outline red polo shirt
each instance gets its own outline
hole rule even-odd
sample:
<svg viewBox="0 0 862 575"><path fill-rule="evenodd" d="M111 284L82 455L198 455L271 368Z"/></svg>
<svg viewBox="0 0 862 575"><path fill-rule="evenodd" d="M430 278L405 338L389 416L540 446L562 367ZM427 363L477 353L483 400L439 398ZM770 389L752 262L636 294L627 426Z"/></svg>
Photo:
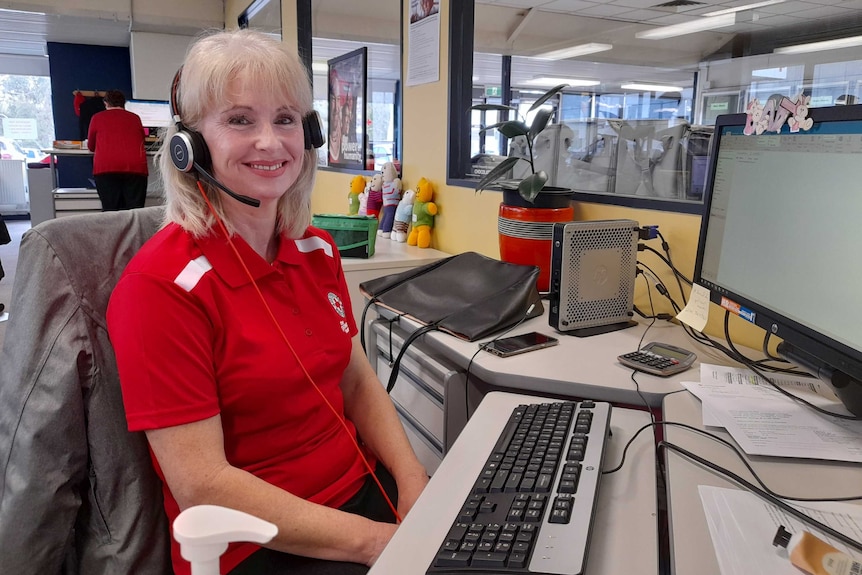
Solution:
<svg viewBox="0 0 862 575"><path fill-rule="evenodd" d="M88 131L88 149L94 152L93 174L97 175L108 173L126 173L148 175L148 167L144 144L145 133L139 116L123 109L116 108L99 112L92 117Z"/></svg>
<svg viewBox="0 0 862 575"><path fill-rule="evenodd" d="M352 442L310 382L275 327L247 275L220 233L196 240L173 223L150 239L130 262L111 297L107 315L109 331L117 359L129 429L133 431L167 427L198 421L220 413L227 459L233 465L307 500L333 507L344 505L361 487L365 470ZM280 326L308 373L338 412L343 414L343 397L338 383L351 355L351 337L357 332L337 247L327 233L310 227L301 240L282 238L276 260L270 265L237 236L233 240ZM223 574L259 548L252 544L236 544L221 559ZM189 564L180 557L178 545L173 542L174 570L179 575L190 573ZM165 506L172 524L180 509L166 487Z"/></svg>

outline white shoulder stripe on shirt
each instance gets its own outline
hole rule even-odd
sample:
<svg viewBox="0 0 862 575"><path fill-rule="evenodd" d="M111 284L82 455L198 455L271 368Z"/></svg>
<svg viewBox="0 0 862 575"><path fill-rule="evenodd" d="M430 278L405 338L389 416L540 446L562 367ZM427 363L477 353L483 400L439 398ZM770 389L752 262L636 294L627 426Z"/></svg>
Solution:
<svg viewBox="0 0 862 575"><path fill-rule="evenodd" d="M188 263L175 279L173 282L189 293L196 286L205 273L212 269L212 266L205 256L202 255Z"/></svg>
<svg viewBox="0 0 862 575"><path fill-rule="evenodd" d="M329 257L333 257L332 246L322 238L316 236L312 236L307 238L294 240L298 250L303 253L311 252L318 249L322 249Z"/></svg>

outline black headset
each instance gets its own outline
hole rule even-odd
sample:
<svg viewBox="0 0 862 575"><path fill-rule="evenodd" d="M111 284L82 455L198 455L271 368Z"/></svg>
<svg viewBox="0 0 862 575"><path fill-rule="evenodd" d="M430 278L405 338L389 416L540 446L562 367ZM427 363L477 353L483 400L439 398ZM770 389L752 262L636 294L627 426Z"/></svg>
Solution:
<svg viewBox="0 0 862 575"><path fill-rule="evenodd" d="M171 84L170 97L170 104L171 114L177 130L172 136L169 143L169 151L172 162L176 169L185 173L198 174L206 181L216 186L238 201L256 207L260 205L259 200L238 194L230 190L211 175L211 160L207 144L202 135L198 132L187 128L182 122L178 101L178 96L182 67L180 67L176 73ZM320 148L325 142L319 115L315 110L303 116L302 121L304 136L304 145L306 150Z"/></svg>

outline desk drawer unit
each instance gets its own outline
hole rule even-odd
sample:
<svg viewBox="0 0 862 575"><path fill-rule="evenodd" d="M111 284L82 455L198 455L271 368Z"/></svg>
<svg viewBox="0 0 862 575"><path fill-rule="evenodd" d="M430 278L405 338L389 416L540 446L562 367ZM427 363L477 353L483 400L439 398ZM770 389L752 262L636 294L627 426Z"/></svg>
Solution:
<svg viewBox="0 0 862 575"><path fill-rule="evenodd" d="M390 395L413 447L429 474L433 474L442 459L446 442L446 430L444 408L446 383L459 373L422 352L415 341L402 359L397 379ZM403 339L393 332L391 351L388 324L376 322L373 328L376 347L376 372L382 384L387 385L391 372L390 362L400 351Z"/></svg>

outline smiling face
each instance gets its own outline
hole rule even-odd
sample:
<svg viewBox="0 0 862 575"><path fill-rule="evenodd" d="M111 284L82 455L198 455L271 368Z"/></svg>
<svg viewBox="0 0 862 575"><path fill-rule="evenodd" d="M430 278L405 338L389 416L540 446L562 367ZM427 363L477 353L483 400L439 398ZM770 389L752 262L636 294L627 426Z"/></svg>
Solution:
<svg viewBox="0 0 862 575"><path fill-rule="evenodd" d="M202 117L198 127L209 148L214 176L232 191L261 200L262 205L269 203L274 205L296 180L301 170L304 150L304 136L300 113L285 96L262 90L245 74L241 74L229 83L228 97L221 100Z"/></svg>

